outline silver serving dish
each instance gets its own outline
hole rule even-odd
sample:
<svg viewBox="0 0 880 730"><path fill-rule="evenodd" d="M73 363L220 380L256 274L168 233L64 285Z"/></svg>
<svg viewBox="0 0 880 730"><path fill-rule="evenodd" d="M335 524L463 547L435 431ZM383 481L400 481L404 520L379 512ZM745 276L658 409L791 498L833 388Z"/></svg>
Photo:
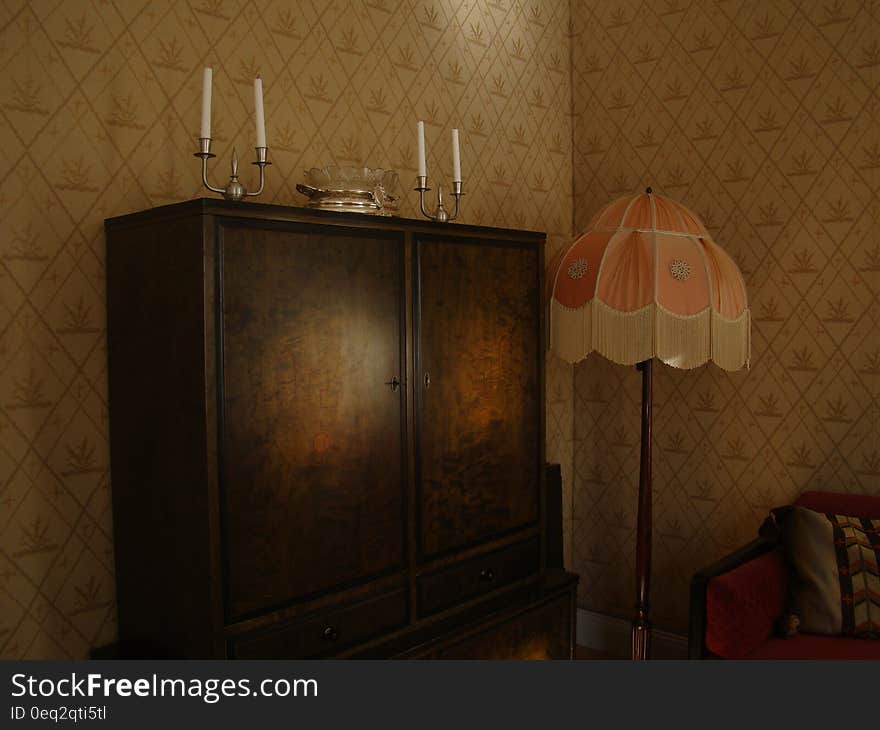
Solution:
<svg viewBox="0 0 880 730"><path fill-rule="evenodd" d="M312 168L306 171L306 184L297 184L296 189L310 199L308 207L320 209L384 215L396 215L398 200L396 196L398 180L397 171L362 167L328 166L321 168Z"/></svg>

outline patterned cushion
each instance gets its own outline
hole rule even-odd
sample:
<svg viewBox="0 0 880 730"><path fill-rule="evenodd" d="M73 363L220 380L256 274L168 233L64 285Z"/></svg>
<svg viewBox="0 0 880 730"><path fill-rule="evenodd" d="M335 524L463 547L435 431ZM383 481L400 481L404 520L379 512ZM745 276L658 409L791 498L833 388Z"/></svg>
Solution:
<svg viewBox="0 0 880 730"><path fill-rule="evenodd" d="M834 514L824 514L800 507L794 506L775 511L781 530L787 558L792 571L790 610L799 616L801 632L880 639L880 520Z"/></svg>

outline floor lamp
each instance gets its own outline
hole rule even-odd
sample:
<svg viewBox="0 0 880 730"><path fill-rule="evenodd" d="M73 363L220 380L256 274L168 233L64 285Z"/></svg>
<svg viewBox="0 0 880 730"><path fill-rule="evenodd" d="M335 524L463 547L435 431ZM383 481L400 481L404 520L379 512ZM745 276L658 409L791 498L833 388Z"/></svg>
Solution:
<svg viewBox="0 0 880 730"><path fill-rule="evenodd" d="M596 351L615 363L637 366L642 376L641 438L636 561L637 599L632 631L632 659L648 659L650 652L649 594L652 538L652 365L654 358L676 368L693 369L711 360L726 371L748 367L750 351L750 317L744 279L733 259L715 242L697 216L682 205L649 189L644 193L616 199L597 213L584 233L558 255L548 269L551 350L572 364Z"/></svg>

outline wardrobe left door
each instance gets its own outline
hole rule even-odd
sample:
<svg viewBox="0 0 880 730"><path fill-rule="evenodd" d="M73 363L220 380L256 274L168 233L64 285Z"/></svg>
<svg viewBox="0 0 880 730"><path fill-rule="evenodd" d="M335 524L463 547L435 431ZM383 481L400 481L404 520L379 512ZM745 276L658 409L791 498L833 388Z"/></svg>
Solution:
<svg viewBox="0 0 880 730"><path fill-rule="evenodd" d="M246 225L229 221L218 226L218 355L219 371L221 527L227 621L233 621L360 584L406 569L406 497L403 279L404 235L318 225L259 223Z"/></svg>

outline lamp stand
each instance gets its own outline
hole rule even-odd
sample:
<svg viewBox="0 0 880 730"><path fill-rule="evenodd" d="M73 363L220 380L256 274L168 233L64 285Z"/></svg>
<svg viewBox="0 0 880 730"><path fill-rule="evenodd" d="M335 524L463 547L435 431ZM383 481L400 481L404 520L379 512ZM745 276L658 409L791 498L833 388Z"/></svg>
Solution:
<svg viewBox="0 0 880 730"><path fill-rule="evenodd" d="M650 654L651 626L648 618L649 608L648 600L651 562L652 534L652 359L637 363L637 368L642 374L641 443L637 528L636 574L637 590L636 615L632 624L632 660L647 660Z"/></svg>

